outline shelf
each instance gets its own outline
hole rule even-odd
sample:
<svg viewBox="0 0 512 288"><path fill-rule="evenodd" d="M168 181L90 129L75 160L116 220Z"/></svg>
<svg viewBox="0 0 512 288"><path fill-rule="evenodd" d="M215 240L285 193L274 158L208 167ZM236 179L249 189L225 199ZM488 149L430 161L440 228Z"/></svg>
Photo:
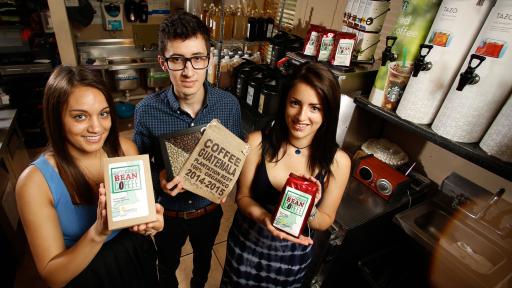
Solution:
<svg viewBox="0 0 512 288"><path fill-rule="evenodd" d="M441 136L434 132L430 127L430 125L423 125L414 123L400 118L397 114L383 109L372 104L365 97L355 97L354 100L355 104L367 111L372 113L387 121L388 121L416 134L422 136L431 142L485 169L510 181L512 181L512 164L504 162L497 158L489 155L478 146L478 143L464 143L456 142Z"/></svg>
<svg viewBox="0 0 512 288"><path fill-rule="evenodd" d="M254 41L244 40L235 40L231 39L229 40L223 40L222 42L224 46L243 45L247 46L254 45L260 45L265 43L269 41L263 40ZM214 40L212 39L210 40L214 46L217 46L220 42L220 40Z"/></svg>
<svg viewBox="0 0 512 288"><path fill-rule="evenodd" d="M160 68L159 64L155 61L156 62L141 62L122 64L95 64L97 65L92 64L92 65L84 64L80 65L91 70L108 70L113 71L117 70L136 69L141 69Z"/></svg>

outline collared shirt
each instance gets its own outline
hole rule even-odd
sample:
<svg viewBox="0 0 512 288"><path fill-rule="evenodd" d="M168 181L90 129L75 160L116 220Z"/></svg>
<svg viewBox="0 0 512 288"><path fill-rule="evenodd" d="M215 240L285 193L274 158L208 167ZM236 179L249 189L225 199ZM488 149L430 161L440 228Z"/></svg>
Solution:
<svg viewBox="0 0 512 288"><path fill-rule="evenodd" d="M173 197L161 190L159 183L159 172L164 169L158 135L177 132L184 129L199 125L207 124L215 118L219 120L223 126L242 139L240 106L236 98L230 93L213 87L206 82L204 83L206 102L194 118L187 112L180 108L179 103L174 94L172 86L167 89L157 92L144 98L135 108L134 121L134 141L141 154L149 154L151 161L151 169L154 189L159 203L167 210L182 211L193 211L213 203L205 198L188 191L180 193Z"/></svg>

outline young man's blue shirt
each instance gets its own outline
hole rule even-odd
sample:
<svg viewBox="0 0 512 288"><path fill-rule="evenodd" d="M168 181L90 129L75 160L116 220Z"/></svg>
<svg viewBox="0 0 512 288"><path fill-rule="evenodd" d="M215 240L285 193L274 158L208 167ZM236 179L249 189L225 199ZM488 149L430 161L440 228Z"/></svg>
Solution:
<svg viewBox="0 0 512 288"><path fill-rule="evenodd" d="M183 211L193 211L213 203L207 199L188 191L178 193L175 197L163 192L159 184L159 172L164 168L159 140L159 135L177 132L181 130L200 125L207 124L216 117L230 131L242 139L240 106L236 98L230 93L213 87L205 81L205 102L194 119L190 114L180 108L179 103L174 94L172 86L167 89L157 92L146 97L136 106L134 117L134 134L133 139L139 150L139 154L149 154L151 161L151 170L153 178L153 184L158 200L166 210Z"/></svg>

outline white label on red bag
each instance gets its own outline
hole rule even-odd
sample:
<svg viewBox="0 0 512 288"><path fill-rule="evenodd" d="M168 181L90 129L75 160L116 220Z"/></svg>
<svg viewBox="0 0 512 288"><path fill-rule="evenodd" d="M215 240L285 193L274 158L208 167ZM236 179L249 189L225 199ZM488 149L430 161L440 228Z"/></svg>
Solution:
<svg viewBox="0 0 512 288"><path fill-rule="evenodd" d="M316 51L317 47L316 43L320 40L318 39L321 34L315 31L312 31L310 37L310 38L304 52L305 55L314 56L316 55Z"/></svg>

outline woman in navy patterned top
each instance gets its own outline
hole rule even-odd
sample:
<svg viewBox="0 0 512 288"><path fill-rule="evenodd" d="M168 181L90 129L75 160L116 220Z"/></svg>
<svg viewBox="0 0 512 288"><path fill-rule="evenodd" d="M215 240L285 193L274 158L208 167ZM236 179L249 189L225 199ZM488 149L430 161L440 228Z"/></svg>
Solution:
<svg viewBox="0 0 512 288"><path fill-rule="evenodd" d="M339 86L333 74L324 66L317 64L303 64L293 73L282 96L278 117L272 127L265 131L252 132L248 137L248 142L252 148L247 158L240 176L236 200L239 207L228 236L227 254L221 287L300 287L312 255L311 230L325 230L332 224L349 176L350 158L338 148L335 139L339 105ZM315 203L317 208L308 221L308 227L298 239L274 228L271 223L272 214L278 203L280 193L290 172L303 176L315 181L320 188Z"/></svg>

